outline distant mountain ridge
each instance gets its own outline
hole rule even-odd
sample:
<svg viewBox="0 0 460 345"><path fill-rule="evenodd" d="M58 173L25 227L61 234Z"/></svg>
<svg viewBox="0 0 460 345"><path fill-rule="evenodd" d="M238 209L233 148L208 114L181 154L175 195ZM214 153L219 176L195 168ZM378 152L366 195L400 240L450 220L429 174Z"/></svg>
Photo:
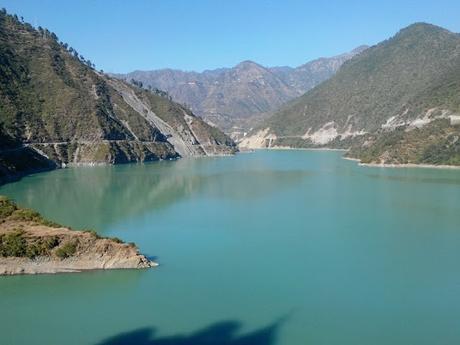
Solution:
<svg viewBox="0 0 460 345"><path fill-rule="evenodd" d="M347 61L356 55L370 47L366 45L362 45L349 52L328 58L323 57L316 59L294 68L285 66L283 67L274 67L268 68L288 85L291 85L302 94L329 78L338 71L341 66Z"/></svg>
<svg viewBox="0 0 460 345"><path fill-rule="evenodd" d="M288 101L300 95L333 75L343 63L355 55L365 50L368 46L361 46L350 52L334 57L317 59L295 68L289 67L265 67L252 61L244 61L231 68L223 68L212 70L207 70L202 73L168 69L148 71L136 71L126 74L114 75L129 82L133 79L141 82L145 85L167 91L175 101L188 106L197 115L216 125L228 133L232 133L239 130L247 131L255 121L275 110Z"/></svg>
<svg viewBox="0 0 460 345"><path fill-rule="evenodd" d="M460 129L458 125L460 115L460 35L427 23L416 23L398 32L395 36L368 49L344 63L335 75L302 96L288 103L245 138L240 145L251 147L283 146L294 147L331 147L352 148L351 155L360 158L365 162L393 164L409 163L450 164L460 165Z"/></svg>
<svg viewBox="0 0 460 345"><path fill-rule="evenodd" d="M74 49L59 41L56 35L43 28L36 29L2 10L0 14L0 180L12 175L24 174L32 171L50 169L69 164L92 164L137 162L188 156L227 154L236 151L233 141L219 130L211 126L192 114L190 110L172 101L161 92L152 92L110 77L94 70L93 64L79 55Z"/></svg>

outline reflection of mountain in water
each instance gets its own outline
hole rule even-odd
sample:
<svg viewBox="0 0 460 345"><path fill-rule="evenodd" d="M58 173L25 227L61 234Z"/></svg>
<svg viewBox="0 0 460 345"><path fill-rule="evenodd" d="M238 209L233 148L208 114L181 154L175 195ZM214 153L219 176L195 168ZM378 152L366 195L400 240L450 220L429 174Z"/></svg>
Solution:
<svg viewBox="0 0 460 345"><path fill-rule="evenodd" d="M2 193L13 196L17 201L25 206L36 208L46 216L56 221L79 228L92 228L103 231L109 225L146 212L166 207L180 200L200 196L218 198L247 200L261 198L280 189L299 183L308 173L304 171L287 171L273 170L256 162L246 161L243 170L235 170L236 163L228 166L220 160L229 158L218 158L216 159L185 159L175 162L161 162L152 164L73 168L37 175L14 184L4 186Z"/></svg>

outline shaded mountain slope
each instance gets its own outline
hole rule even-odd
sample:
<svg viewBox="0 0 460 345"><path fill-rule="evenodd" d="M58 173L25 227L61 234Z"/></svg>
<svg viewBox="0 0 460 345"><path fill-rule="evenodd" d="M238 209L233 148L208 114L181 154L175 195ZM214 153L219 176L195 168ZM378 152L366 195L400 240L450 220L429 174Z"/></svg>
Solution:
<svg viewBox="0 0 460 345"><path fill-rule="evenodd" d="M184 107L172 101L161 93L152 92L111 78L94 70L92 63L81 56L72 48L60 42L54 34L41 27L37 30L28 24L20 22L16 17L0 12L0 121L1 125L0 172L3 176L69 164L121 163L173 158L183 156L222 154L232 153L235 149L232 141L218 130L206 124Z"/></svg>

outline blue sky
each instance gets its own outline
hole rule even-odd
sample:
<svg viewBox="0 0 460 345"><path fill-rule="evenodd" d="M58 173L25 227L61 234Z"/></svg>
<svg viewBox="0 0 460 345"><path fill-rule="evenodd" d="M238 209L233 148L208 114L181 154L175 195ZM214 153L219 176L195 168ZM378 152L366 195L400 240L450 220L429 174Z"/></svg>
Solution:
<svg viewBox="0 0 460 345"><path fill-rule="evenodd" d="M318 57L335 55L352 49L362 44L374 44L393 35L401 28L418 21L429 22L460 33L460 0L416 0L347 1L331 0L314 1L286 0L222 0L81 0L77 1L55 0L0 0L0 7L4 7L11 13L15 13L34 25L40 25L56 33L61 40L68 43L96 64L97 68L110 72L126 72L139 69L175 68L200 71L205 69L232 66L243 60L252 60L267 66L287 65L296 66Z"/></svg>

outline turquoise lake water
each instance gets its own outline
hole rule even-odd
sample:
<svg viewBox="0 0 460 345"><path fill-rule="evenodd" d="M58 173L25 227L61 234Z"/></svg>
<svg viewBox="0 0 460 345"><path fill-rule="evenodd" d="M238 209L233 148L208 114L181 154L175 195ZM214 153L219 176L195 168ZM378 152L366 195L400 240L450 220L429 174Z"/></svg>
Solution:
<svg viewBox="0 0 460 345"><path fill-rule="evenodd" d="M0 192L13 198L21 205L34 208L50 219L77 228L92 228L103 234L136 242L143 253L156 257L161 266L157 269L143 270L98 271L76 274L0 277L0 344L79 344L204 345L413 344L460 344L460 170L366 168L342 159L340 152L296 151L260 151L233 157L190 159L141 165L72 168L34 175L1 187Z"/></svg>

